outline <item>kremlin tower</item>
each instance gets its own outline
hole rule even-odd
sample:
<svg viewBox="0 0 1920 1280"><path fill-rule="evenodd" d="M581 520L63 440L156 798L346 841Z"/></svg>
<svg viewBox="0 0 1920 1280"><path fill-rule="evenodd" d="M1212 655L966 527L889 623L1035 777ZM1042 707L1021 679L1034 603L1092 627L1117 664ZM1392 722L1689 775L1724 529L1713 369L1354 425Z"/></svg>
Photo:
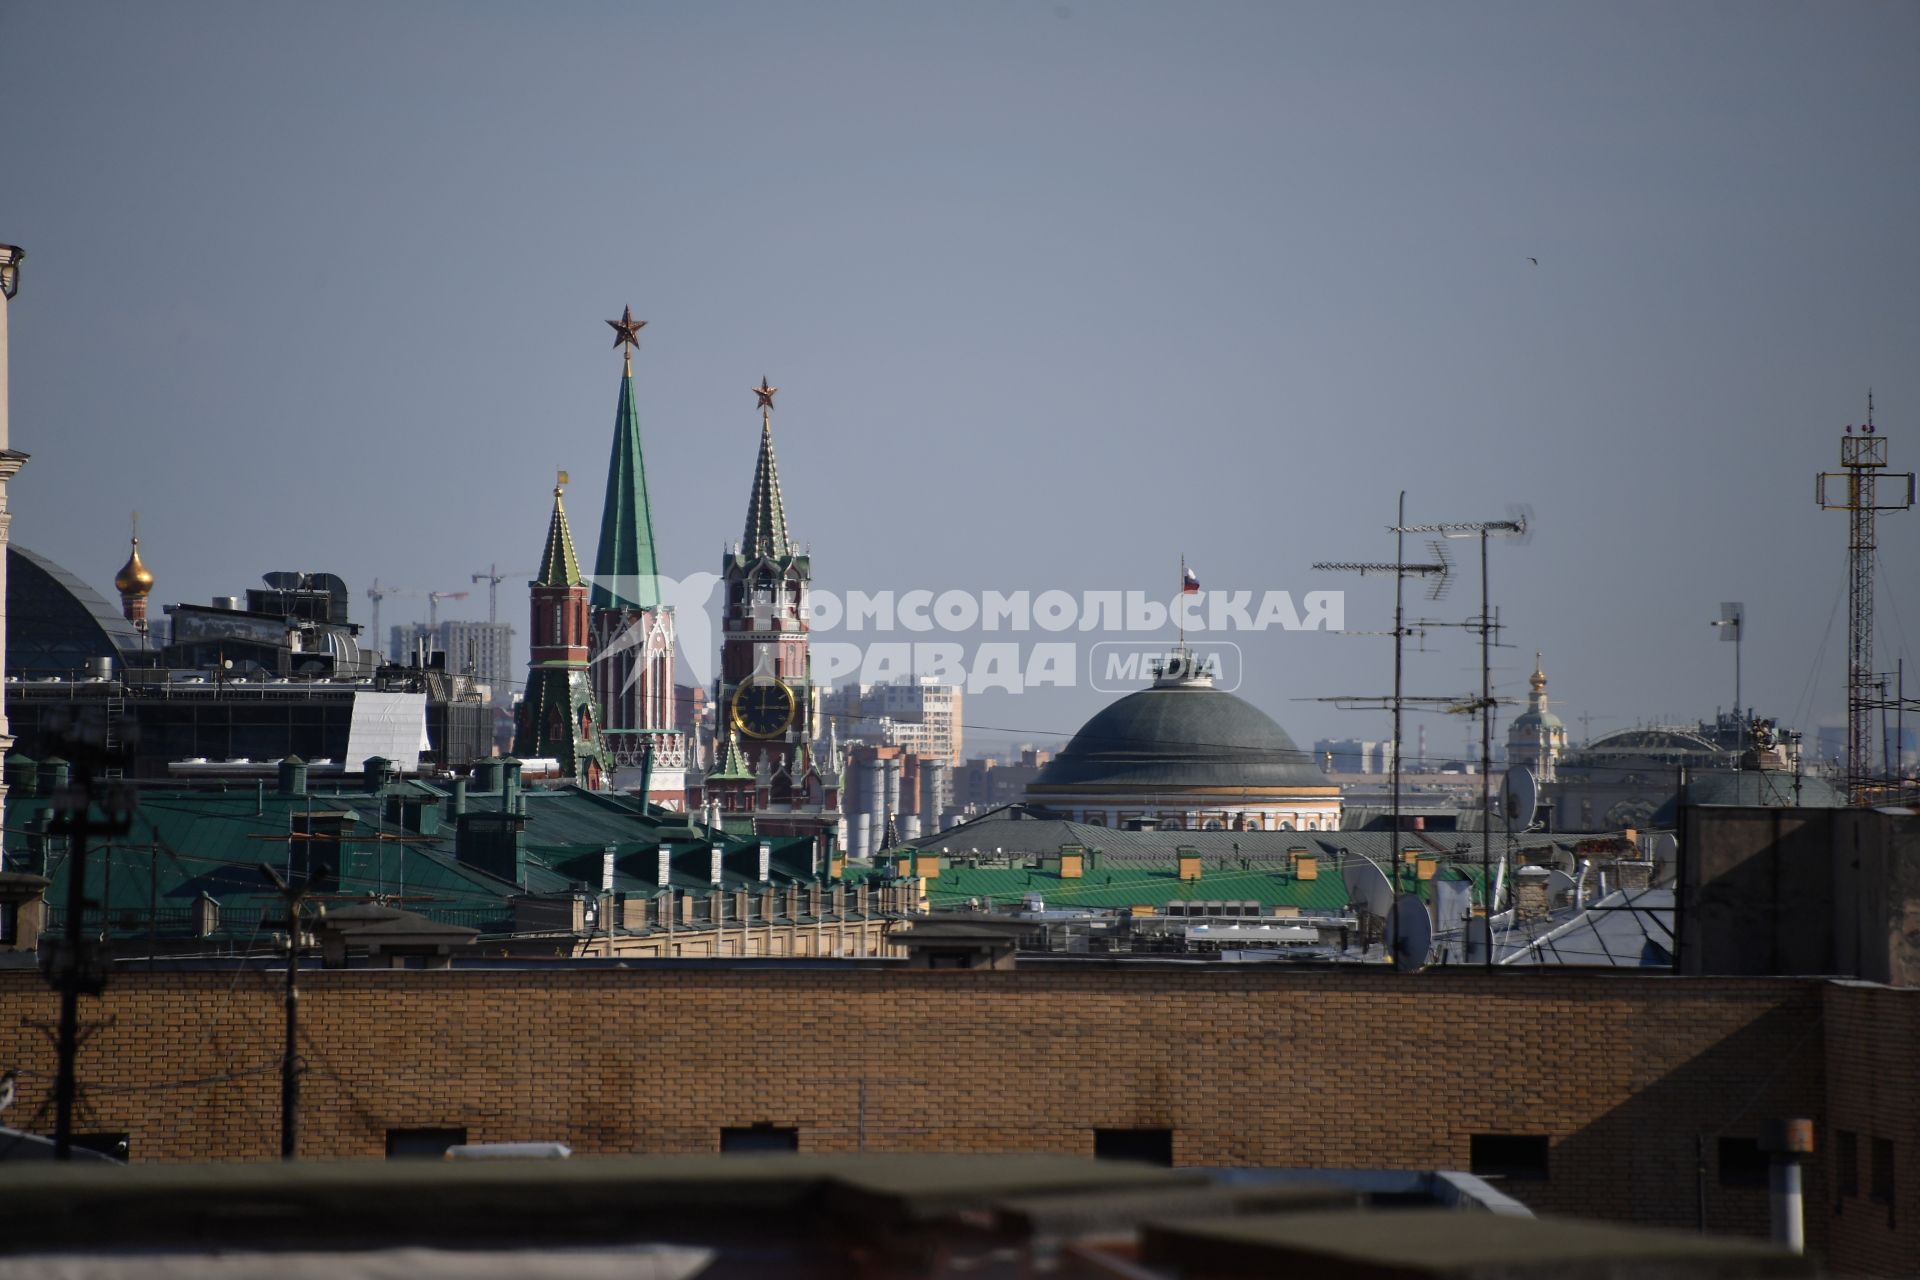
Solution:
<svg viewBox="0 0 1920 1280"><path fill-rule="evenodd" d="M717 813L726 826L761 834L811 834L837 837L841 823L839 761L815 758L817 702L808 649L810 556L796 549L788 531L769 422L776 389L764 378L754 390L762 416L762 434L742 540L722 558L722 669L716 683L715 769L688 789L690 809Z"/></svg>
<svg viewBox="0 0 1920 1280"><path fill-rule="evenodd" d="M598 548L592 580L588 641L591 679L596 700L606 713L605 742L618 786L638 785L644 776L650 802L678 810L685 795L686 744L676 722L674 703L674 614L662 598L630 358L646 321L634 320L628 307L620 320L606 322L615 330L615 347L625 351Z"/></svg>
<svg viewBox="0 0 1920 1280"><path fill-rule="evenodd" d="M588 676L588 590L580 570L562 500L567 474L561 471L554 489L549 531L537 579L532 583L528 679L516 729L516 751L522 756L552 758L559 762L561 776L589 789L602 790L612 784L611 769L602 740L601 717Z"/></svg>

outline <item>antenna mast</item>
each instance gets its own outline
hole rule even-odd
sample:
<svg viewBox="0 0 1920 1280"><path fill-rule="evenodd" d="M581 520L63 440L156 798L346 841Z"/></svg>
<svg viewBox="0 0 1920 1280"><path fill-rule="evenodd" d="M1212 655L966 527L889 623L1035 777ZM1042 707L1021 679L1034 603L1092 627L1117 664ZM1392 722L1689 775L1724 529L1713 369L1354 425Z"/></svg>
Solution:
<svg viewBox="0 0 1920 1280"><path fill-rule="evenodd" d="M1400 893L1401 787L1402 724L1404 704L1409 701L1432 702L1439 699L1406 697L1403 687L1404 639L1408 632L1404 611L1404 582L1409 576L1432 579L1428 599L1437 600L1444 594L1450 581L1451 561L1440 542L1429 543L1434 556L1433 562L1408 564L1405 557L1405 490L1399 492L1395 526L1389 527L1396 537L1396 559L1392 562L1319 562L1312 565L1313 570L1351 572L1362 575L1391 573L1395 578L1394 647L1394 689L1387 702L1392 712L1392 820L1394 841L1392 887L1396 902ZM1349 703L1354 699L1330 699Z"/></svg>
<svg viewBox="0 0 1920 1280"><path fill-rule="evenodd" d="M1491 833L1490 780L1493 712L1497 704L1491 688L1491 649L1499 627L1491 606L1488 570L1488 540L1494 534L1524 538L1529 530L1525 512L1517 512L1505 521L1455 522L1408 526L1396 529L1396 533L1438 533L1447 538L1479 538L1481 602L1479 616L1467 626L1478 633L1481 646L1482 688L1473 706L1480 718L1481 833L1482 895L1488 932L1485 965L1490 972L1494 965L1491 926L1493 911L1490 849Z"/></svg>
<svg viewBox="0 0 1920 1280"><path fill-rule="evenodd" d="M1821 473L1817 478L1816 499L1821 508L1849 512L1849 627L1846 779L1850 803L1867 804L1872 799L1871 721L1878 690L1873 668L1873 581L1876 551L1876 513L1880 510L1907 510L1915 501L1915 473L1882 473L1888 465L1888 444L1873 422L1872 393L1869 389L1867 420L1857 431L1848 425L1841 443L1841 473ZM1845 500L1830 502L1826 484L1830 480L1845 480ZM1877 488L1882 478L1905 490L1896 497L1882 500Z"/></svg>

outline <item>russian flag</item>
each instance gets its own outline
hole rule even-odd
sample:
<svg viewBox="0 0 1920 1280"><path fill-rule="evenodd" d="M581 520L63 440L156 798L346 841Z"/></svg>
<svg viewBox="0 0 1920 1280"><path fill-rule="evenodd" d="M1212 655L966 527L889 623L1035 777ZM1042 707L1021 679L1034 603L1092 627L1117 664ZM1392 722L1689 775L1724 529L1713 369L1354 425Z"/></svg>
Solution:
<svg viewBox="0 0 1920 1280"><path fill-rule="evenodd" d="M1182 594L1196 593L1200 592L1200 585L1196 575L1191 569L1183 565L1182 570Z"/></svg>

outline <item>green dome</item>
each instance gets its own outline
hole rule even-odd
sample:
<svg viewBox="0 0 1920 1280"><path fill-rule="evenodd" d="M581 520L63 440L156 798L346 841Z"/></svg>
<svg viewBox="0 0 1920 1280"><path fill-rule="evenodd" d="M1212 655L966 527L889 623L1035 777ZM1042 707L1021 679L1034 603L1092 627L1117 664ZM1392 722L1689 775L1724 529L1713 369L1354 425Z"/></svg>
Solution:
<svg viewBox="0 0 1920 1280"><path fill-rule="evenodd" d="M1325 788L1331 785L1309 757L1270 716L1235 695L1198 683L1150 687L1122 698L1090 719L1060 754L1043 767L1028 791L1041 794L1054 787L1168 787Z"/></svg>

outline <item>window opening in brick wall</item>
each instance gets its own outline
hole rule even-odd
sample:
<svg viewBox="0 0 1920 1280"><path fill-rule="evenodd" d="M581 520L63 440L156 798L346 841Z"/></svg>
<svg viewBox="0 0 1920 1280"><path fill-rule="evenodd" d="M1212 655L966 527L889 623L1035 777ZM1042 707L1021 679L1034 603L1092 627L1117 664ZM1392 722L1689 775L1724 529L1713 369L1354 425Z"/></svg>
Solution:
<svg viewBox="0 0 1920 1280"><path fill-rule="evenodd" d="M1098 1159L1128 1160L1168 1167L1173 1165L1173 1130L1169 1128L1096 1129L1094 1133L1094 1154Z"/></svg>
<svg viewBox="0 0 1920 1280"><path fill-rule="evenodd" d="M388 1129L386 1135L386 1153L388 1158L442 1158L449 1147L463 1145L467 1143L467 1130L463 1127L414 1127Z"/></svg>
<svg viewBox="0 0 1920 1280"><path fill-rule="evenodd" d="M794 1127L783 1127L764 1122L742 1127L723 1127L720 1132L720 1149L723 1154L738 1154L780 1152L797 1152L799 1148L799 1130Z"/></svg>
<svg viewBox="0 0 1920 1280"><path fill-rule="evenodd" d="M1847 1130L1836 1130L1834 1147L1836 1196L1841 1199L1858 1197L1860 1191L1859 1170L1858 1136L1856 1132Z"/></svg>
<svg viewBox="0 0 1920 1280"><path fill-rule="evenodd" d="M1886 1205L1888 1225L1891 1229L1895 1224L1895 1177L1894 1144L1890 1138L1872 1138L1869 1197L1873 1202Z"/></svg>
<svg viewBox="0 0 1920 1280"><path fill-rule="evenodd" d="M1768 1184L1769 1157L1761 1150L1757 1139L1748 1137L1724 1137L1718 1138L1718 1181L1720 1186L1728 1188L1765 1188Z"/></svg>
<svg viewBox="0 0 1920 1280"><path fill-rule="evenodd" d="M1477 1134L1470 1137L1470 1170L1475 1176L1520 1180L1545 1180L1549 1178L1549 1162L1550 1140L1547 1135Z"/></svg>

